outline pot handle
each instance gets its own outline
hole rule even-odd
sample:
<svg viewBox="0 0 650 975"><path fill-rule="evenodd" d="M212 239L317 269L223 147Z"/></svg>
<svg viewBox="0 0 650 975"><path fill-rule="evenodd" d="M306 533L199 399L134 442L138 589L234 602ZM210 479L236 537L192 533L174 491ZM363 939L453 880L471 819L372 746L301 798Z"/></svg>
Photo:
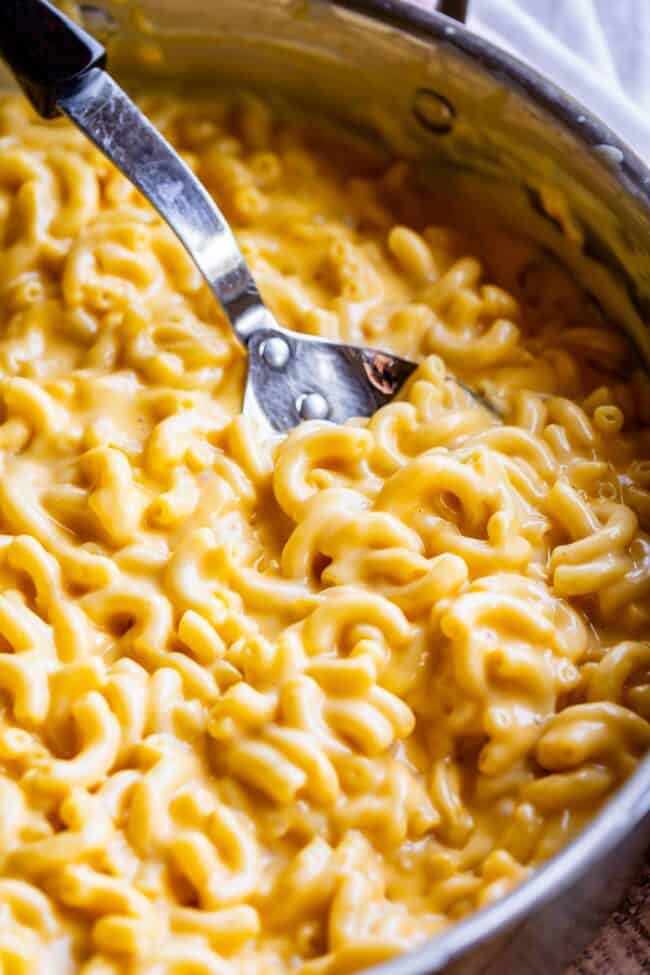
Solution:
<svg viewBox="0 0 650 975"><path fill-rule="evenodd" d="M468 9L469 0L438 0L436 7L439 12L444 14L463 23L466 21Z"/></svg>

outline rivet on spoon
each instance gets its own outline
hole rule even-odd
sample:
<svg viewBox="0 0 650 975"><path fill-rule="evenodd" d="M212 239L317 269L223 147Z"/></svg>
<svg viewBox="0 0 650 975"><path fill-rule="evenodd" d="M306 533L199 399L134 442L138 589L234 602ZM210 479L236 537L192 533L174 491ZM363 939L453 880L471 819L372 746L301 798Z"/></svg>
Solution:
<svg viewBox="0 0 650 975"><path fill-rule="evenodd" d="M330 409L326 399L319 393L302 394L296 401L296 407L300 417L304 420L312 420L325 419L328 417Z"/></svg>
<svg viewBox="0 0 650 975"><path fill-rule="evenodd" d="M288 344L282 337L275 336L266 340L262 345L260 349L260 353L265 362L270 368L277 369L282 369L287 363L290 357L290 349Z"/></svg>

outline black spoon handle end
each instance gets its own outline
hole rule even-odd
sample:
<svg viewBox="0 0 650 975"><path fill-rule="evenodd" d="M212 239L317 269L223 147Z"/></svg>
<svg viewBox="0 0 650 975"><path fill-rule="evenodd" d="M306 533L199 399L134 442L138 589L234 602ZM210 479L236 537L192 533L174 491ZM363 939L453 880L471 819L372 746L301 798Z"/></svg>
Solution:
<svg viewBox="0 0 650 975"><path fill-rule="evenodd" d="M86 32L58 10L47 0L1 0L0 5L0 55L7 63L39 114L46 118L52 118L60 114L56 103L59 97L92 68L105 66L106 50Z"/></svg>

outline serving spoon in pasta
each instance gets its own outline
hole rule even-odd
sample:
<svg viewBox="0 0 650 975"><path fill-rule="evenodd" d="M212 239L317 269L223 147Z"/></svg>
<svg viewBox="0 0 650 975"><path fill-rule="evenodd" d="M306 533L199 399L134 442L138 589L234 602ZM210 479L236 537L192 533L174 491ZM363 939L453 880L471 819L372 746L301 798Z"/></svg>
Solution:
<svg viewBox="0 0 650 975"><path fill-rule="evenodd" d="M220 304L234 332L248 352L248 370L243 410L263 418L275 432L286 432L306 419L325 419L339 423L354 417L369 416L392 399L415 369L415 364L388 352L334 342L292 332L280 326L264 302L229 225L196 176L105 70L106 51L99 43L46 0L3 0L0 11L0 52L39 114L48 119L65 114L145 196L182 242Z"/></svg>

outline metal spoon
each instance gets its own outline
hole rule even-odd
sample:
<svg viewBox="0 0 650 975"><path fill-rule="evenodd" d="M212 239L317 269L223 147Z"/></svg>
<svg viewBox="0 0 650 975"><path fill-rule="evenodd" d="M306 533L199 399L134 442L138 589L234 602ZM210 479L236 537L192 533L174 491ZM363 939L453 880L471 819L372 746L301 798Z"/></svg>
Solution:
<svg viewBox="0 0 650 975"><path fill-rule="evenodd" d="M247 348L249 359L243 410L264 417L274 431L285 432L307 419L326 419L336 422L370 415L393 398L416 367L414 363L385 352L299 335L281 327L265 304L227 222L199 180L105 70L106 50L47 0L2 0L0 12L0 52L38 112L46 119L65 114L145 196L180 239L215 295L240 342Z"/></svg>

